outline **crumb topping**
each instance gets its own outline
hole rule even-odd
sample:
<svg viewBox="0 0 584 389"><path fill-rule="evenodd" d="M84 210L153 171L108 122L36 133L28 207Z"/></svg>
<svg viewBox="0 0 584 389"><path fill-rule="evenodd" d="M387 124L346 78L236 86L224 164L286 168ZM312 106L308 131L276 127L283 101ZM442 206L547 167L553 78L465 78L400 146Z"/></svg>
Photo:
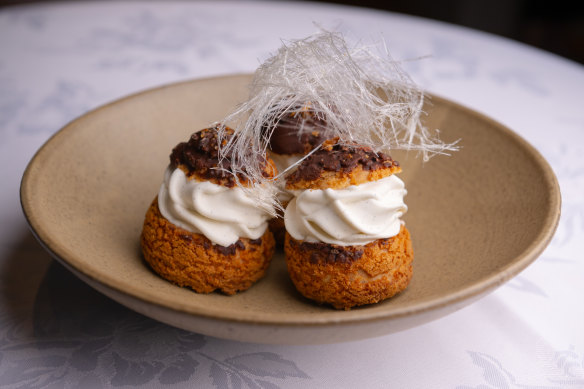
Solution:
<svg viewBox="0 0 584 389"><path fill-rule="evenodd" d="M343 174L349 174L358 168L367 171L371 171L383 169L394 169L399 168L399 163L384 153L377 153L369 148L352 145L340 144L337 139L332 139L325 142L321 148L313 153L300 164L297 169L288 177L287 182L290 186L299 181L312 181L317 179L322 176L324 172L333 172Z"/></svg>
<svg viewBox="0 0 584 389"><path fill-rule="evenodd" d="M188 142L181 142L173 149L170 158L171 167L176 168L181 168L189 178L196 178L202 180L207 180L228 187L234 187L236 184L236 177L243 184L248 183L248 179L245 174L245 172L236 174L233 171L231 158L227 157L223 158L219 158L219 143L217 127L212 127L193 133ZM260 156L264 177L272 177L274 174L273 164L265 158ZM231 137L235 136L233 129L226 127L227 138L221 140L221 146L225 146Z"/></svg>

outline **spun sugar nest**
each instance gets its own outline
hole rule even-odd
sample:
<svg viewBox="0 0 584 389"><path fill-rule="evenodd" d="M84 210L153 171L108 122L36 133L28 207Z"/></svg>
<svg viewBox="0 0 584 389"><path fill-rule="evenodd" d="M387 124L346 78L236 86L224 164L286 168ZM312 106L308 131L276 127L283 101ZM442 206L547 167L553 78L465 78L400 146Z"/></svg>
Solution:
<svg viewBox="0 0 584 389"><path fill-rule="evenodd" d="M341 143L356 144L370 148L377 152L388 153L392 150L413 150L419 152L425 162L438 153L447 155L458 149L457 142L445 143L440 140L438 130L431 131L422 125L421 118L425 96L422 90L391 56L385 44L349 46L340 33L323 31L303 39L284 42L279 50L258 67L251 82L248 100L241 104L219 123L219 139L227 138L224 123L233 128L238 136L230 138L219 150L220 158L230 158L234 174L243 174L251 178L255 185L246 189L254 192L259 206L268 210L278 207L274 182L262 177L262 168L254 156L266 154L272 133L280 120L291 112L308 111L315 117L327 120L327 126L324 134L326 138L338 137ZM311 131L300 126L298 130L298 137L305 131ZM281 172L276 179L281 181L287 172Z"/></svg>

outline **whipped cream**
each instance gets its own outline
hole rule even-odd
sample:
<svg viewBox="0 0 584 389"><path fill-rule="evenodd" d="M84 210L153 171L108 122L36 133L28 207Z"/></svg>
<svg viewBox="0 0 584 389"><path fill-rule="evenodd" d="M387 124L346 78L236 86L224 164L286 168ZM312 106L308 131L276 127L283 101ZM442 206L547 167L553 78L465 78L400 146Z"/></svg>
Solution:
<svg viewBox="0 0 584 389"><path fill-rule="evenodd" d="M271 152L269 155L274 162L279 173L283 173L284 171L304 157L304 155L300 154L279 154Z"/></svg>
<svg viewBox="0 0 584 389"><path fill-rule="evenodd" d="M404 183L395 174L376 181L336 190L332 189L316 190L310 189L299 191L294 191L295 196L290 202L285 211L285 223L286 229L294 239L309 242L321 242L343 246L354 245L363 245L378 239L387 238L397 235L400 230L402 222L399 218L408 210L402 198L407 194Z"/></svg>
<svg viewBox="0 0 584 389"><path fill-rule="evenodd" d="M158 204L161 214L169 221L175 225L191 232L202 234L213 242L222 246L228 246L236 242L240 237L252 239L258 239L264 234L267 228L267 220L272 217L256 205L257 203L245 190L239 187L228 188L208 181L189 180L181 169L168 167L164 175L164 181L160 189L158 197Z"/></svg>
<svg viewBox="0 0 584 389"><path fill-rule="evenodd" d="M276 154L278 153L270 153L270 158L273 160L279 174L283 173L284 171L304 157L303 155L299 154ZM285 188L285 180L280 180L278 187L277 197L280 202L284 204L288 202L293 198L293 194Z"/></svg>

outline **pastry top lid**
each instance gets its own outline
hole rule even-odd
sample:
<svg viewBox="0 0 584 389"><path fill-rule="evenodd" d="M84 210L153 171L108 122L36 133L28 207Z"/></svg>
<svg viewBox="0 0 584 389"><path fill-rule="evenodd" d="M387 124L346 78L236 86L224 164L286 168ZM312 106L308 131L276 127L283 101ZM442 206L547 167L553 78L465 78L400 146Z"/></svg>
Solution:
<svg viewBox="0 0 584 389"><path fill-rule="evenodd" d="M383 178L402 171L400 165L388 155L381 152L377 153L370 148L357 145L340 143L338 139L332 139L326 141L322 146L304 159L298 166L296 170L287 177L286 188L291 190L312 189L324 189L328 188L339 189L353 185L357 185Z"/></svg>
<svg viewBox="0 0 584 389"><path fill-rule="evenodd" d="M170 163L171 167L183 170L189 179L196 179L202 181L210 181L216 184L228 187L232 187L239 183L243 185L249 185L249 178L244 171L234 172L232 168L232 161L229 155L225 156L221 156L219 152L219 147L228 143L232 137L235 137L234 132L230 127L224 127L223 136L219 141L217 127L211 127L192 134L190 138L187 142L182 142L175 146L170 155ZM256 155L257 162L262 168L262 175L266 178L272 178L276 172L272 161L268 158L264 156Z"/></svg>
<svg viewBox="0 0 584 389"><path fill-rule="evenodd" d="M297 105L289 110L280 112L275 119L275 124L271 130L271 135L269 135L269 149L276 154L285 155L302 155L306 154L321 144L326 140L327 122L324 114L315 112L312 108L310 103L302 105ZM269 125L265 124L263 133L265 134L270 130Z"/></svg>

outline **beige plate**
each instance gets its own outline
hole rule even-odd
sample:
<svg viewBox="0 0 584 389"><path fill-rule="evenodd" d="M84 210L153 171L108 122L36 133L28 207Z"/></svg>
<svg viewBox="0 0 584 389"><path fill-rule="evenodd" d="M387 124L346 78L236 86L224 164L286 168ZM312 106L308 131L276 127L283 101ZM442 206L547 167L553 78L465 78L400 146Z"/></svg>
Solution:
<svg viewBox="0 0 584 389"><path fill-rule="evenodd" d="M514 276L536 259L552 238L560 216L560 194L556 178L545 160L526 142L507 128L484 116L441 98L433 97L428 107L427 128L440 128L442 140L451 141L461 138L462 149L450 157L437 156L425 165L414 155L394 154L404 168L402 175L408 189L407 201L409 211L405 219L413 238L415 255L413 280L406 291L383 303L346 311L339 311L310 303L298 294L288 278L282 253L276 254L266 277L247 291L231 297L218 294L202 295L173 285L156 276L143 262L139 247L139 236L145 212L158 190L172 147L192 133L223 117L246 97L249 75L239 75L180 83L140 93L99 108L70 123L49 140L37 153L26 170L21 184L21 202L30 226L42 244L60 261L91 286L132 309L171 325L208 335L244 341L272 343L325 343L373 337L409 328L446 315L480 298Z"/></svg>

